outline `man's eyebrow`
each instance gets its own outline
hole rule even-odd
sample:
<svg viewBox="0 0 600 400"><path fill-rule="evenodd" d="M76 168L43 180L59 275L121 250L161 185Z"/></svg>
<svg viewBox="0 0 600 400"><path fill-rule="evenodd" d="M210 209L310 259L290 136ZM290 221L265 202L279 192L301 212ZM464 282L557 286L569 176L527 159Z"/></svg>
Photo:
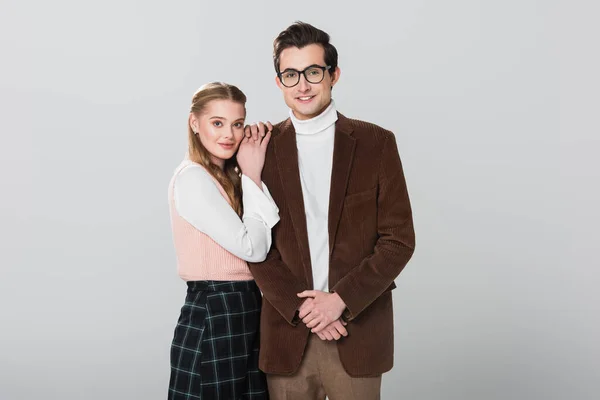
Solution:
<svg viewBox="0 0 600 400"><path fill-rule="evenodd" d="M320 65L316 64L312 64L307 66L303 69L298 69L290 67L289 67L285 69L281 71L284 72L289 70L300 71L313 67L320 67Z"/></svg>

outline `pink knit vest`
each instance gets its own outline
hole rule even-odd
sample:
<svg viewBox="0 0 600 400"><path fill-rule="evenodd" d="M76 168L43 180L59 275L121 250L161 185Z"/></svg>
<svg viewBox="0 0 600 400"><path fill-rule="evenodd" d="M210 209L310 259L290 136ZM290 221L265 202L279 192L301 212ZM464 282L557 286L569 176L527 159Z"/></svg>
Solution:
<svg viewBox="0 0 600 400"><path fill-rule="evenodd" d="M174 202L174 185L177 175L187 166L194 162L188 161L178 167L169 185L169 199L171 223L175 250L177 259L178 272L181 278L186 281L205 280L231 281L248 280L253 279L248 267L247 262L227 251L207 235L198 230L178 214ZM228 196L220 184L213 177L213 180L224 198L231 204ZM211 212L211 210L202 210L206 212Z"/></svg>

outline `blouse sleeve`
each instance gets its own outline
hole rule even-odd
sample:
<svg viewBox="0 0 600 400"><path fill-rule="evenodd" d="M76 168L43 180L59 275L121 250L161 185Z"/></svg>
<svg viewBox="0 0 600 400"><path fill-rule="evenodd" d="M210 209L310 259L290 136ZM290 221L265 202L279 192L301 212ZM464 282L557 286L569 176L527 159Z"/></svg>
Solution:
<svg viewBox="0 0 600 400"><path fill-rule="evenodd" d="M221 246L231 253L244 260L251 262L260 262L265 259L271 245L271 229L279 220L279 211L266 186L262 184L262 191L248 176L242 175L242 184L244 213L241 219L224 197L214 181L206 170L200 166L191 165L184 168L177 176L174 183L174 202L175 208L179 215L197 229L210 237Z"/></svg>

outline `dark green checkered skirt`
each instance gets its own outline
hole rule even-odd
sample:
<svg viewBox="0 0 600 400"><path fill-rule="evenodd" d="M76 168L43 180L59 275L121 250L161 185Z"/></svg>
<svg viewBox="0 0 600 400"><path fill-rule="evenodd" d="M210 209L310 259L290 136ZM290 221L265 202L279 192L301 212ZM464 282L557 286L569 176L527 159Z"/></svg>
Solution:
<svg viewBox="0 0 600 400"><path fill-rule="evenodd" d="M258 369L259 329L261 301L261 294L254 281L194 281L188 283L187 296L176 327L171 348L171 372L168 399L172 400L195 399L211 400L268 399L266 380L264 374Z"/></svg>

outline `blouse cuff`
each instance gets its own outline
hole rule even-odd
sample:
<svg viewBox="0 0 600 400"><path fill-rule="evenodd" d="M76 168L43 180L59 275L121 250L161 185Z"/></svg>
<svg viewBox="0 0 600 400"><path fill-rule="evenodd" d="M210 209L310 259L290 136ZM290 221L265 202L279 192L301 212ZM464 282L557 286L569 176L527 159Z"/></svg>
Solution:
<svg viewBox="0 0 600 400"><path fill-rule="evenodd" d="M266 185L262 181L262 190L248 177L242 174L242 185L244 213L244 218L254 218L262 221L271 229L279 220L279 210L272 197Z"/></svg>

